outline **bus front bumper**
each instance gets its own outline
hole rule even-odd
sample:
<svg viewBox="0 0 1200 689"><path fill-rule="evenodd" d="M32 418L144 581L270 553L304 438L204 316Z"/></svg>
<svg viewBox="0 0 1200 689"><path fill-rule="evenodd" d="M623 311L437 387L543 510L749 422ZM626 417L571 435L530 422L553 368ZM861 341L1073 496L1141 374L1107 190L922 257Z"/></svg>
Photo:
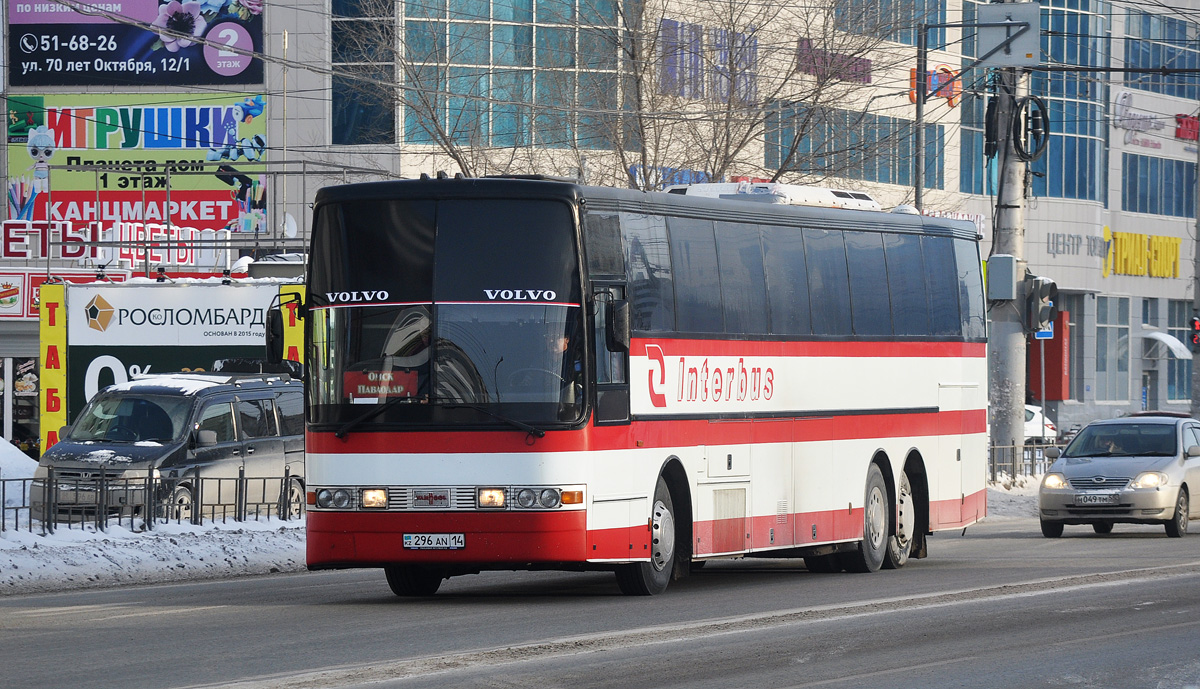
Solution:
<svg viewBox="0 0 1200 689"><path fill-rule="evenodd" d="M496 513L475 512L381 513L308 511L307 516L307 564L310 569L358 567L379 567L391 564L448 564L477 566L481 568L523 568L535 565L588 561L590 548L584 509L554 512ZM461 546L456 537L461 534Z"/></svg>

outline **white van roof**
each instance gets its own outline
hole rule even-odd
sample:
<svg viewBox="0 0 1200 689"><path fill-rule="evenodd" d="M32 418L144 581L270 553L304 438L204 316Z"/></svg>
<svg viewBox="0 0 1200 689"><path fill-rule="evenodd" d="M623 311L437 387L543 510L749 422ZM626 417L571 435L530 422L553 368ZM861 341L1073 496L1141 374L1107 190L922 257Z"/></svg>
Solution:
<svg viewBox="0 0 1200 689"><path fill-rule="evenodd" d="M864 210L882 210L881 205L865 192L771 182L756 183L746 182L670 185L664 190L668 193L716 198L796 205L829 207Z"/></svg>

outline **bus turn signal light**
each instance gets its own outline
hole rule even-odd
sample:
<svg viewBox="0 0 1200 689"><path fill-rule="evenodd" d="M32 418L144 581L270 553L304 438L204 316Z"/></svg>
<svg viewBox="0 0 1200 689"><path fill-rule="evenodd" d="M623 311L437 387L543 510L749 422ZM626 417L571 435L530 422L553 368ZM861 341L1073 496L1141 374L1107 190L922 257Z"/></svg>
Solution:
<svg viewBox="0 0 1200 689"><path fill-rule="evenodd" d="M583 500L583 492L578 490L573 491L563 491L561 495L561 500L563 504L582 504Z"/></svg>

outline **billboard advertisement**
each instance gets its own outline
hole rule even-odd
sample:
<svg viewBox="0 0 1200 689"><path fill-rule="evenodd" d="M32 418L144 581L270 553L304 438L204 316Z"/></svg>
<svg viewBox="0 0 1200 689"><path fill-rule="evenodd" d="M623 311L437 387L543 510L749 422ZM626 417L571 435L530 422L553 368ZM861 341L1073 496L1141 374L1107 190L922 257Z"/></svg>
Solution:
<svg viewBox="0 0 1200 689"><path fill-rule="evenodd" d="M41 289L47 281L56 282L86 283L96 280L96 271L56 269L52 277L43 269L0 267L0 320L38 320L40 313ZM106 279L115 282L125 281L126 275L119 273L109 272Z"/></svg>
<svg viewBox="0 0 1200 689"><path fill-rule="evenodd" d="M8 219L31 222L46 221L79 225L98 224L109 230L122 223L169 225L198 230L229 230L233 232L260 232L266 229L267 177L237 166L263 160L267 150L266 99L260 94L169 94L9 95L6 99L8 114ZM64 164L78 169L61 169Z"/></svg>
<svg viewBox="0 0 1200 689"><path fill-rule="evenodd" d="M8 56L10 86L27 87L60 86L229 85L259 85L263 83L263 60L251 57L263 50L263 0L207 0L186 2L151 0L75 0L65 3L42 0L8 0L9 31Z"/></svg>
<svg viewBox="0 0 1200 689"><path fill-rule="evenodd" d="M65 301L65 401L71 420L97 391L111 384L125 382L137 375L209 370L215 360L229 358L262 358L265 344L265 313L281 290L278 283L247 283L226 285L207 283L92 285L67 285Z"/></svg>

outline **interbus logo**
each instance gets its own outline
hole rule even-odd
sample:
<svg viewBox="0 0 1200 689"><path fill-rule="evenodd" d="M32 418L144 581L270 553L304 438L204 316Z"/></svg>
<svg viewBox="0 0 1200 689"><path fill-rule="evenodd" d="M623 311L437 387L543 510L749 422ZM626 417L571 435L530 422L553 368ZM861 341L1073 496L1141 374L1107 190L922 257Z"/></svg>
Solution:
<svg viewBox="0 0 1200 689"><path fill-rule="evenodd" d="M752 402L771 399L775 393L773 368L747 362L745 357L695 357L679 356L675 365L677 378L672 386L667 386L667 360L660 345L647 344L646 353L651 365L648 374L648 393L653 406L663 408L667 407L667 396L670 392L675 403L689 403Z"/></svg>
<svg viewBox="0 0 1200 689"><path fill-rule="evenodd" d="M515 290L507 289L500 290L488 289L484 289L485 294L489 300L520 301L541 301L539 300L551 301L555 300L557 296L556 292L552 290L523 290L519 289Z"/></svg>

